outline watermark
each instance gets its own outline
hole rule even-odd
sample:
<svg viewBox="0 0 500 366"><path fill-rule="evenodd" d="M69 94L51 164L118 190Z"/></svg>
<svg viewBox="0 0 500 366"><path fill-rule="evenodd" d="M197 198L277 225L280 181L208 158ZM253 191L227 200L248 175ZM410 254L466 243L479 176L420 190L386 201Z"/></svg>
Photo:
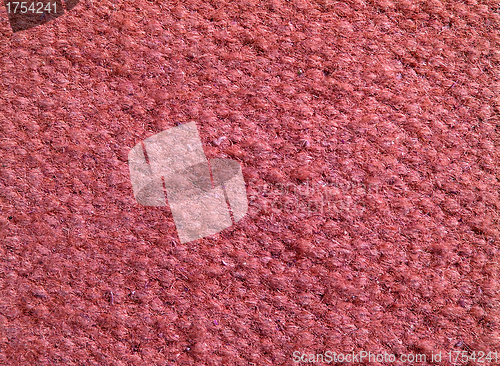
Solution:
<svg viewBox="0 0 500 366"><path fill-rule="evenodd" d="M256 184L256 180L249 180L249 204L255 212L260 213L265 211L269 211L278 214L300 214L305 217L317 215L340 215L351 212L351 213L362 214L366 209L364 205L358 202L354 197L364 196L369 193L369 189L362 184L358 184L353 182L345 183L307 182L300 184L296 184L291 182L285 183L266 183L262 185Z"/></svg>
<svg viewBox="0 0 500 366"><path fill-rule="evenodd" d="M13 32L23 31L48 22L63 15L65 11L69 11L75 7L80 0L65 0L64 5L61 0L39 0L17 1L4 0L4 4L8 15L10 24Z"/></svg>
<svg viewBox="0 0 500 366"><path fill-rule="evenodd" d="M297 364L305 364L324 363L328 364L333 362L348 363L360 363L364 364L375 363L385 363L383 364L396 363L421 364L449 362L454 364L463 363L494 364L498 364L498 351L493 351L488 352L480 351L476 352L466 351L459 351L439 352L427 354L421 353L412 353L395 355L391 353L372 353L368 351L362 351L347 353L340 353L329 351L322 353L305 353L298 351L293 351L292 361Z"/></svg>
<svg viewBox="0 0 500 366"><path fill-rule="evenodd" d="M245 185L240 164L231 159L213 159L207 161L195 123L191 122L164 131L150 137L138 144L129 152L128 161L133 192L137 203L146 206L169 206L172 214L181 243L185 243L217 233L231 226L246 215L248 207Z"/></svg>
<svg viewBox="0 0 500 366"><path fill-rule="evenodd" d="M302 353L296 350L293 354L293 363L330 363L334 362L349 363L393 363L397 361L404 363L426 363L428 359L427 354L402 354L398 356L394 354L382 353L377 354L365 351L346 353L340 353L329 351L317 354L307 353ZM432 362L441 362L442 355L440 353L435 355L433 353L429 359Z"/></svg>

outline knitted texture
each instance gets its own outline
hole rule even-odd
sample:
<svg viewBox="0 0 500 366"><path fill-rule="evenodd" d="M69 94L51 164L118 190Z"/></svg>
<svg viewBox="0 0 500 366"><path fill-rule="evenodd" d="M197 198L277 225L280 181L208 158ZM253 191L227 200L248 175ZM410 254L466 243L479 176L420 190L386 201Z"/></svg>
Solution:
<svg viewBox="0 0 500 366"><path fill-rule="evenodd" d="M0 13L0 365L293 365L293 352L308 353L368 351L374 354L443 354L441 365L451 365L444 352L500 351L499 245L500 19L498 1L282 0L256 1L82 0L70 13L44 25L12 35L5 8ZM196 121L207 158L229 158L241 162L250 204L248 215L232 227L210 237L181 245L168 207L143 207L134 201L127 163L128 151L145 138L179 124Z"/></svg>

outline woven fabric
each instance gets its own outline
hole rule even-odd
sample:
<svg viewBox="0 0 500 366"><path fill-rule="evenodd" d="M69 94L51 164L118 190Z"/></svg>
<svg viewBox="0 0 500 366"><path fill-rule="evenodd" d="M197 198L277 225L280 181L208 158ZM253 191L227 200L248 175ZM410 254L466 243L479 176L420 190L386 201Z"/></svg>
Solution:
<svg viewBox="0 0 500 366"><path fill-rule="evenodd" d="M434 355L452 351L499 351L499 124L500 18L497 1L284 0L256 1L84 0L58 20L12 35L5 10L0 16L0 365L292 365L294 354L369 352L374 353ZM131 148L148 137L179 124L193 121L197 124L207 158L230 158L241 164L249 199L248 216L217 235L180 245L169 207L144 207L135 203L126 159Z"/></svg>

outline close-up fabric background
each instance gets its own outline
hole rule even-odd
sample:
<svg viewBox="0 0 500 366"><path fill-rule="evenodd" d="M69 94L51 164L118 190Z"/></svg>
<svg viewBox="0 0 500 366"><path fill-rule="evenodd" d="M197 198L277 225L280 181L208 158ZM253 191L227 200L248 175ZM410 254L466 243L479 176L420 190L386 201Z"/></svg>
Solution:
<svg viewBox="0 0 500 366"><path fill-rule="evenodd" d="M451 365L447 352L500 352L499 261L500 6L498 1L282 0L258 1L82 0L74 9L53 21L13 34L5 8L0 13L0 365L294 365L294 351L303 354L369 352L373 354L443 354L442 365ZM143 207L134 200L127 161L129 150L148 137L175 126L195 121L207 158L230 158L241 164L249 202L248 214L233 226L217 234L181 245L168 207Z"/></svg>

